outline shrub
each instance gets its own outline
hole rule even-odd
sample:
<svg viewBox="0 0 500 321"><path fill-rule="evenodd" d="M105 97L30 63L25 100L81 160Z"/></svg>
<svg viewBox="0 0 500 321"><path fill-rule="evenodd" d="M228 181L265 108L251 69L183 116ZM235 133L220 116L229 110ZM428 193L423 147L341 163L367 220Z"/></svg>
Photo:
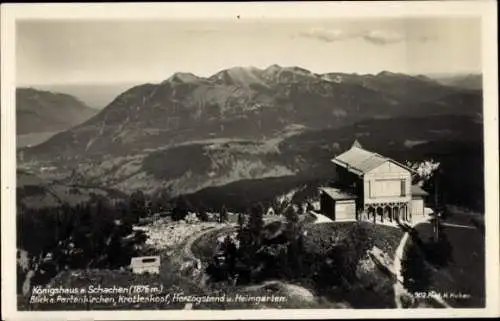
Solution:
<svg viewBox="0 0 500 321"><path fill-rule="evenodd" d="M210 219L206 211L204 210L202 210L196 213L196 214L199 220L203 222L206 222L210 220Z"/></svg>
<svg viewBox="0 0 500 321"><path fill-rule="evenodd" d="M404 276L404 285L411 293L423 291L426 291L430 282L430 272L427 267L424 254L421 251L419 247L412 243L408 247L405 256L405 258L402 263L402 273Z"/></svg>
<svg viewBox="0 0 500 321"><path fill-rule="evenodd" d="M135 191L130 197L129 203L130 202L129 206L135 220L135 222L138 222L139 218L145 217L147 213L146 206L146 198L143 192L141 191Z"/></svg>
<svg viewBox="0 0 500 321"><path fill-rule="evenodd" d="M264 210L263 206L260 203L254 206L253 206L251 210L251 214L248 223L248 228L253 240L256 244L260 242L260 238L264 224L263 218Z"/></svg>
<svg viewBox="0 0 500 321"><path fill-rule="evenodd" d="M442 232L439 235L439 239L436 243L433 238L430 238L428 242L424 244L423 250L424 249L427 260L432 264L442 267L447 266L452 259L452 249L453 251L452 245L448 239L447 235Z"/></svg>
<svg viewBox="0 0 500 321"><path fill-rule="evenodd" d="M175 206L172 211L172 220L177 221L185 219L189 212L190 208L188 201L183 197L177 198L177 202Z"/></svg>

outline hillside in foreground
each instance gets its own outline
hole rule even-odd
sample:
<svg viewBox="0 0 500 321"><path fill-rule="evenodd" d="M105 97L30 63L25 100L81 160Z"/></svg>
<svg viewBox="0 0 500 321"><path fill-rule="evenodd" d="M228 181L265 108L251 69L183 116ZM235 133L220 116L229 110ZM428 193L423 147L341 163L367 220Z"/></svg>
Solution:
<svg viewBox="0 0 500 321"><path fill-rule="evenodd" d="M183 270L185 247L190 246L185 237L168 248L159 248L161 257L161 266L159 275L137 275L131 272L105 269L61 271L49 284L53 287L62 286L68 288L86 288L90 285L105 287L116 286L128 287L132 284L148 285L153 289L154 297L161 298L168 294L181 291L186 295L202 297L206 295L232 297L239 296L268 296L283 297L284 302L205 302L192 304L192 309L226 309L295 308L350 308L355 307L388 308L393 306L392 279L379 270L367 256L353 262L357 269L357 285L351 284L352 290L348 296L339 297L338 294L345 293L331 277L328 284L321 280L328 277L325 270L329 264L324 255L333 250L354 232L361 230L367 233L367 249L375 245L392 256L402 234L397 228L367 224L342 223L344 224L312 224L305 227L309 233L306 240L304 261L317 257L316 262L308 267L312 272L307 276L288 279L283 275L278 279L271 277L247 284L232 285L222 282L203 282L205 272L198 270ZM81 310L89 307L102 309L177 309L185 308L186 302L135 303L119 301L119 294L104 295L112 301L105 303L70 303L58 305L58 309ZM199 256L200 246L209 247L208 252L216 250L216 238L209 235L228 230L213 228L213 233L201 235L192 246L193 254L202 258L202 269L210 263L210 259ZM173 231L189 228L189 224L174 223L164 227ZM276 221L267 224L264 230L270 232L276 230L276 224L282 224ZM41 304L33 306L37 311L48 307ZM279 242L270 240L270 249ZM149 228L159 228L159 223ZM154 291L163 286L161 291ZM94 283L88 282L95 279Z"/></svg>

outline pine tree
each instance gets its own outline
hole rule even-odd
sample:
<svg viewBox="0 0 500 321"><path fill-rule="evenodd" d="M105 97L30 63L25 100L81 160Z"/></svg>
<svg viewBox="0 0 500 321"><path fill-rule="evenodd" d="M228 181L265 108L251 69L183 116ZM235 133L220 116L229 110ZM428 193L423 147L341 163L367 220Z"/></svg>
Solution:
<svg viewBox="0 0 500 321"><path fill-rule="evenodd" d="M253 206L251 210L251 214L249 220L249 230L252 237L253 242L256 243L260 243L260 239L264 224L263 217L264 210L263 206L259 203L257 205Z"/></svg>
<svg viewBox="0 0 500 321"><path fill-rule="evenodd" d="M284 214L286 219L287 225L290 228L295 227L297 223L299 220L298 212L297 211L293 205L291 205L287 207Z"/></svg>
<svg viewBox="0 0 500 321"><path fill-rule="evenodd" d="M198 217L200 221L205 222L207 222L209 219L208 215L205 209L201 209L197 214L197 218Z"/></svg>
<svg viewBox="0 0 500 321"><path fill-rule="evenodd" d="M227 222L228 218L228 213L227 209L225 205L223 205L220 211L219 216L219 222L222 223Z"/></svg>
<svg viewBox="0 0 500 321"><path fill-rule="evenodd" d="M297 203L297 210L298 208L297 213L298 215L302 215L306 212L305 211L303 204L299 203Z"/></svg>
<svg viewBox="0 0 500 321"><path fill-rule="evenodd" d="M237 238L239 243L239 247L236 260L239 264L239 268L240 272L246 272L250 271L253 261L254 255L252 245L252 237L249 229L249 225L242 213L238 213L238 229ZM247 213L252 212L248 208Z"/></svg>
<svg viewBox="0 0 500 321"><path fill-rule="evenodd" d="M188 214L190 207L188 200L184 197L182 196L177 199L176 205L172 211L172 219L177 221L180 220L184 219Z"/></svg>
<svg viewBox="0 0 500 321"><path fill-rule="evenodd" d="M303 249L303 235L301 227L299 223L299 217L297 212L294 206L290 205L285 211L286 223L285 235L288 240L288 246L287 250L289 263L287 267L286 271L289 276L300 274L302 273L302 268L301 264Z"/></svg>
<svg viewBox="0 0 500 321"><path fill-rule="evenodd" d="M244 213L238 213L238 222L237 220L239 230L242 230L245 226L245 218L243 214Z"/></svg>
<svg viewBox="0 0 500 321"><path fill-rule="evenodd" d="M240 261L250 272L254 264L257 263L255 259L256 254L260 247L261 243L261 235L264 224L263 217L263 207L258 204L252 207L248 212L250 212L250 216L247 223L241 214L238 219L239 223L238 239L240 244L239 247L239 253Z"/></svg>
<svg viewBox="0 0 500 321"><path fill-rule="evenodd" d="M146 202L146 198L143 192L139 190L139 191L134 192L130 197L129 204L131 214L134 222L138 222L140 218L146 216L146 208L145 210Z"/></svg>

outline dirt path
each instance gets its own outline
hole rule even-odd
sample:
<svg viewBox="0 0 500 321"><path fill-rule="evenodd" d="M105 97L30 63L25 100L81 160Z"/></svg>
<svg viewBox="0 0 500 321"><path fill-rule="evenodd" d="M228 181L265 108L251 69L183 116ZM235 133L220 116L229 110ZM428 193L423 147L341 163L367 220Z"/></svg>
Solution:
<svg viewBox="0 0 500 321"><path fill-rule="evenodd" d="M233 223L231 224L225 224L220 226L212 227L206 229L200 232L189 237L184 246L183 251L184 256L191 260L198 261L200 260L194 255L192 251L192 247L194 242L205 235L211 232L219 230L223 230L225 228L231 227L235 227L238 225Z"/></svg>
<svg viewBox="0 0 500 321"><path fill-rule="evenodd" d="M396 273L396 280L393 286L395 303L397 308L403 308L402 301L402 295L408 295L408 291L403 286L404 279L402 275L402 261L406 244L409 238L409 233L405 232L396 250L394 257L393 269Z"/></svg>
<svg viewBox="0 0 500 321"><path fill-rule="evenodd" d="M202 263L200 259L196 257L192 251L192 247L195 241L207 234L211 232L218 231L231 226L235 226L237 224L225 224L220 226L212 227L206 229L189 237L185 243L182 250L183 262L181 266L181 271L190 270L194 279L199 279L198 283L199 286L204 287L209 278L206 274Z"/></svg>
<svg viewBox="0 0 500 321"><path fill-rule="evenodd" d="M192 251L192 247L195 241L202 237L210 232L221 230L231 227L235 228L239 225L236 223L226 223L219 226L211 227L197 233L189 237L184 244L183 253L188 260L199 261ZM281 219L278 217L274 218L272 217L270 218L264 218L265 223L269 223Z"/></svg>
<svg viewBox="0 0 500 321"><path fill-rule="evenodd" d="M326 223L335 222L326 216L315 212L308 212L312 215L317 219L312 223L315 224Z"/></svg>
<svg viewBox="0 0 500 321"><path fill-rule="evenodd" d="M404 257L404 251L407 243L410 236L408 232L405 232L394 254L393 269L396 273L396 278L395 282L393 286L394 292L394 296L395 304L397 308L403 308L402 297L406 295L411 295L408 291L404 286L404 277L402 274L402 261ZM451 306L445 302L442 298L438 297L434 297L434 300L446 308L451 308ZM428 222L428 220L422 220L410 226L413 228L420 224L424 224Z"/></svg>

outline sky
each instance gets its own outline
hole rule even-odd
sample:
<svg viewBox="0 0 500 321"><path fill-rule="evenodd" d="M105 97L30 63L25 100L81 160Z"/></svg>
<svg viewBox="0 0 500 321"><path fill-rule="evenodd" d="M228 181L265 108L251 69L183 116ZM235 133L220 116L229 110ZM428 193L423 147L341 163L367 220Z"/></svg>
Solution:
<svg viewBox="0 0 500 321"><path fill-rule="evenodd" d="M126 82L159 82L168 78L175 72L191 72L199 76L209 76L223 69L238 66L250 66L265 68L273 64L284 66L299 66L317 73L336 72L361 73L377 73L384 70L413 74L458 73L481 73L481 24L478 18L455 18L432 18L378 19L371 18L315 20L309 19L278 20L274 18L263 20L164 20L160 21L50 20L32 20L18 21L16 27L16 81L18 86L64 84L108 84Z"/></svg>

